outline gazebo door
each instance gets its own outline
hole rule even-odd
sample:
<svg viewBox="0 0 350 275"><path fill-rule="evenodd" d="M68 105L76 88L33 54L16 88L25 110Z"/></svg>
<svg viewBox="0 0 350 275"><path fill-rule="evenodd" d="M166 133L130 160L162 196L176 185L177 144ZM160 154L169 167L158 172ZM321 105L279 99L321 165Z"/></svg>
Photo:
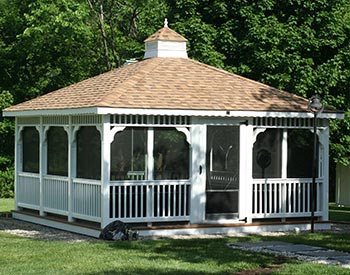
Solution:
<svg viewBox="0 0 350 275"><path fill-rule="evenodd" d="M206 169L207 173L206 182L206 219L216 219L220 218L229 219L233 219L238 218L239 178L239 126L208 126L207 131L207 138Z"/></svg>

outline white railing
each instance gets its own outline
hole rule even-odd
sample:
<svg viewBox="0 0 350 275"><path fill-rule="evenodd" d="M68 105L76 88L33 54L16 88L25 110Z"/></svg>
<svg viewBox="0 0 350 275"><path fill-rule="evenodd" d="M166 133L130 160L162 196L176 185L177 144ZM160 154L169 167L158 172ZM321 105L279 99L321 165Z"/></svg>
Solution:
<svg viewBox="0 0 350 275"><path fill-rule="evenodd" d="M178 221L189 220L190 181L186 180L178 180L174 181L171 180L167 181L154 181L150 182L146 181L135 181L111 182L110 189L110 208L109 219L112 220L118 219L127 222L145 222L168 221Z"/></svg>
<svg viewBox="0 0 350 275"><path fill-rule="evenodd" d="M74 179L72 187L72 203L73 201L72 210L72 217L80 219L88 220L97 222L101 222L101 181L97 180L83 179Z"/></svg>
<svg viewBox="0 0 350 275"><path fill-rule="evenodd" d="M44 175L42 179L42 207L40 204L40 178L39 174L29 173L19 173L18 175L16 192L17 206L30 209L41 210L44 212L58 214L68 216L70 213L73 218L83 219L91 221L100 222L101 220L101 182L97 180L81 179L72 179L71 201L72 201L71 209L69 209L69 178L67 177L48 175Z"/></svg>
<svg viewBox="0 0 350 275"><path fill-rule="evenodd" d="M68 178L66 177L59 176L45 175L43 178L43 206L45 212L50 212L59 214L64 215L68 215Z"/></svg>
<svg viewBox="0 0 350 275"><path fill-rule="evenodd" d="M254 179L252 187L253 202L252 203L252 218L279 218L298 217L309 216L311 212L310 203L310 196L312 179ZM321 213L322 198L321 197L322 180L317 179L316 184L316 205L315 214L318 215Z"/></svg>
<svg viewBox="0 0 350 275"><path fill-rule="evenodd" d="M39 209L40 207L40 178L39 174L29 173L19 173L17 179L16 193L17 205L20 207L25 207L31 209Z"/></svg>

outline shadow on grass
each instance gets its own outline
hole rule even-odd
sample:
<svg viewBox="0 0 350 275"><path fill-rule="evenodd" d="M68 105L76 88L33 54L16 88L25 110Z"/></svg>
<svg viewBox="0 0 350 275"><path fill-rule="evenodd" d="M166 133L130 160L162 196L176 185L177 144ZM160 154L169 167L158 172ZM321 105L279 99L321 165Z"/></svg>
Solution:
<svg viewBox="0 0 350 275"><path fill-rule="evenodd" d="M155 265L150 264L142 269L140 266L135 264L135 268L128 269L125 273L121 270L109 270L90 274L186 274L203 274L207 273L216 274L230 274L244 270L259 269L278 264L279 258L271 255L260 254L233 249L226 246L232 239L224 238L216 239L172 239L146 240L130 242L109 242L109 249L114 250L119 250L132 251L138 255L142 253L142 258L149 263L160 263L159 265ZM242 242L242 237L238 239Z"/></svg>

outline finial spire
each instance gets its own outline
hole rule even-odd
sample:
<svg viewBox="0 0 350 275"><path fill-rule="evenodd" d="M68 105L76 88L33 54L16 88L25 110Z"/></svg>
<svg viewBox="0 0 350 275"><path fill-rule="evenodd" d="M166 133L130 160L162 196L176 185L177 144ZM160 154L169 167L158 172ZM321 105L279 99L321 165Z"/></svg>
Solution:
<svg viewBox="0 0 350 275"><path fill-rule="evenodd" d="M167 18L165 18L164 23L164 27L168 27L168 22Z"/></svg>

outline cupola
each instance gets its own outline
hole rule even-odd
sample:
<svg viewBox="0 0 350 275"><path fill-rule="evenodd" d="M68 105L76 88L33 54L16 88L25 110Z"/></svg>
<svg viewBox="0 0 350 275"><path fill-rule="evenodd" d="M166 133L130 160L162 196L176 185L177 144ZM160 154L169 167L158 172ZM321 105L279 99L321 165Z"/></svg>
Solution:
<svg viewBox="0 0 350 275"><path fill-rule="evenodd" d="M145 41L144 39L145 45L145 52L144 59L156 57L172 57L187 58L186 43L188 40L173 30L168 27L168 22L166 18L164 22L164 27L149 37Z"/></svg>

